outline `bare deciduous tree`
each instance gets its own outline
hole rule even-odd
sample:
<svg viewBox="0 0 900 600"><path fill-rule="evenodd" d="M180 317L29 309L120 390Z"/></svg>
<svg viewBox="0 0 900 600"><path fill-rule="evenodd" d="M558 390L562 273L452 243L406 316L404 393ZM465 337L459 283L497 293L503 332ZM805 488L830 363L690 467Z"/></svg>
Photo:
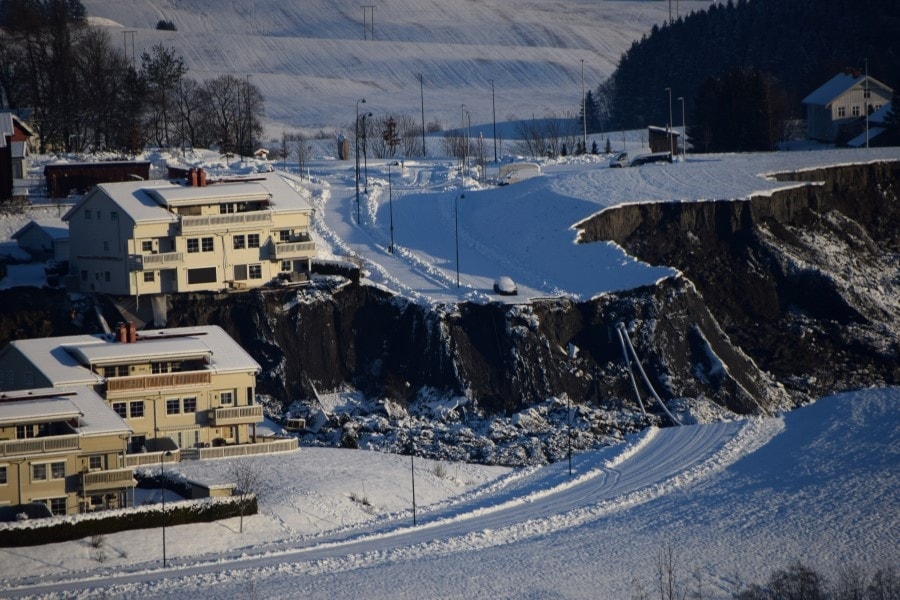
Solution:
<svg viewBox="0 0 900 600"><path fill-rule="evenodd" d="M253 503L254 499L258 502L261 491L262 477L259 467L251 458L240 458L233 461L229 469L229 475L236 487L234 494L238 499L237 503L240 516L240 531L242 534L244 516Z"/></svg>

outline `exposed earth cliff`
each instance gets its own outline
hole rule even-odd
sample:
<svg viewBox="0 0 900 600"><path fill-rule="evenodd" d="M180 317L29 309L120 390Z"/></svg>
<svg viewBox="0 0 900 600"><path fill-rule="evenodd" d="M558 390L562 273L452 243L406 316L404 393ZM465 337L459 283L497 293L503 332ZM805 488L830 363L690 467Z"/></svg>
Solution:
<svg viewBox="0 0 900 600"><path fill-rule="evenodd" d="M731 414L768 414L834 391L900 382L900 205L900 163L880 163L782 175L781 179L811 183L750 200L622 205L602 212L580 224L582 243L611 240L647 263L677 267L683 274L650 287L599 296L588 301L544 300L525 305L466 304L433 310L337 275L320 277L308 288L278 288L249 293L180 295L169 299L168 325L221 324L264 367L259 386L275 416L286 408L307 417L311 430L302 437L306 443L356 445L460 459L519 464L564 458L570 438L575 449L601 445L652 422L671 422L635 372L633 384L616 327L622 323L654 388L679 420L709 419ZM19 289L1 293L0 341L97 329L88 312L57 290Z"/></svg>

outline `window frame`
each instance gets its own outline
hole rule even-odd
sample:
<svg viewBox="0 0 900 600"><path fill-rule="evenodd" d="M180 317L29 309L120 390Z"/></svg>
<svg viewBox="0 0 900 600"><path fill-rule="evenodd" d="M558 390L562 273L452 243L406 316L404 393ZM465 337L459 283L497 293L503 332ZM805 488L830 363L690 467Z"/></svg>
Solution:
<svg viewBox="0 0 900 600"><path fill-rule="evenodd" d="M211 236L208 237L203 237L200 239L201 243L201 252L214 252L214 238Z"/></svg>
<svg viewBox="0 0 900 600"><path fill-rule="evenodd" d="M237 234L239 235L234 235L232 239L233 243L233 250L242 250L246 248L246 236L242 234Z"/></svg>
<svg viewBox="0 0 900 600"><path fill-rule="evenodd" d="M254 233L250 234L247 234L247 248L260 248L260 237L261 237L259 233Z"/></svg>
<svg viewBox="0 0 900 600"><path fill-rule="evenodd" d="M128 410L130 418L144 418L146 412L145 408L145 404L144 400L133 400L129 402ZM139 411L134 409L139 406Z"/></svg>
<svg viewBox="0 0 900 600"><path fill-rule="evenodd" d="M181 398L166 398L166 415L171 416L181 414Z"/></svg>
<svg viewBox="0 0 900 600"><path fill-rule="evenodd" d="M187 253L191 254L195 253L199 253L200 249L200 243L199 238L186 238L186 249Z"/></svg>

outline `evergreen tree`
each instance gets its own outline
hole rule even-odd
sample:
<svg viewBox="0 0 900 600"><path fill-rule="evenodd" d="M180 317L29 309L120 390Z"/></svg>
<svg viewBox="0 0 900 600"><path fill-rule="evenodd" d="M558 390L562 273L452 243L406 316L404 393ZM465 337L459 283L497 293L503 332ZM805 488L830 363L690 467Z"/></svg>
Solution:
<svg viewBox="0 0 900 600"><path fill-rule="evenodd" d="M605 152L606 154L610 154L612 153L612 149L611 142L609 137L607 137L605 147Z"/></svg>
<svg viewBox="0 0 900 600"><path fill-rule="evenodd" d="M597 144L596 141L593 141L592 144L591 154L596 155L600 154L599 153L599 149Z"/></svg>

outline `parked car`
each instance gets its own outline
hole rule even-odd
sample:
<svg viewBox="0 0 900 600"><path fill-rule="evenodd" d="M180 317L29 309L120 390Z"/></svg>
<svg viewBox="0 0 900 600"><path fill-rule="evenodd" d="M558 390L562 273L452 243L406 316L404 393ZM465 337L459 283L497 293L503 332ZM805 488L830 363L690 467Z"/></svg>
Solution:
<svg viewBox="0 0 900 600"><path fill-rule="evenodd" d="M511 278L507 276L501 276L496 279L493 285L494 292L500 295L509 295L507 296L517 295L517 286Z"/></svg>
<svg viewBox="0 0 900 600"><path fill-rule="evenodd" d="M673 160L671 152L662 152L638 155L629 160L627 152L621 152L610 160L609 165L612 168L629 167L640 166L646 164L658 162L665 162L672 163Z"/></svg>

